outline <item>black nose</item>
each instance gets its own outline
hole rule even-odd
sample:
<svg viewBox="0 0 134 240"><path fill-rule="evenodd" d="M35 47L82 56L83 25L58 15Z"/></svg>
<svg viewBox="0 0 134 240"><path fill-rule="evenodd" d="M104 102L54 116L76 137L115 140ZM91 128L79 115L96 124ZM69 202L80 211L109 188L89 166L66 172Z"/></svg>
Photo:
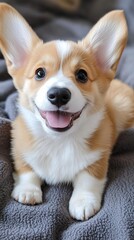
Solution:
<svg viewBox="0 0 134 240"><path fill-rule="evenodd" d="M47 97L50 102L58 107L59 107L68 103L71 98L71 92L66 88L62 88L54 87L50 89L47 93Z"/></svg>

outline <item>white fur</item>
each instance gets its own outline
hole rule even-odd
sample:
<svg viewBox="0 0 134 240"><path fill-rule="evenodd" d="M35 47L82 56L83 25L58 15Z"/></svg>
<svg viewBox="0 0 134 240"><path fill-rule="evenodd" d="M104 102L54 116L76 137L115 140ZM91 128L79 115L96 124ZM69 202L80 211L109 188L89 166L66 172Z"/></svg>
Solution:
<svg viewBox="0 0 134 240"><path fill-rule="evenodd" d="M104 115L104 110L102 109L98 112L90 116L86 116L88 109L85 109L85 113L83 115L81 125L77 124L73 127L75 132L69 134L65 132L58 135L53 132L49 133L44 132L42 126L38 120L32 112L26 109L21 106L20 111L29 129L35 137L35 142L33 142L32 148L28 151L22 154L25 160L33 169L36 173L26 173L16 176L14 189L12 193L13 198L20 202L33 204L36 203L40 203L42 200L41 183L40 178L45 179L47 183L53 184L65 182L73 182L74 186L74 191L70 201L69 207L70 213L73 217L79 220L86 219L91 216L100 208L101 197L104 184L104 180L100 181L83 172L83 170L96 161L99 160L102 154L102 150L91 151L87 145L85 139L89 138L98 127Z"/></svg>
<svg viewBox="0 0 134 240"><path fill-rule="evenodd" d="M86 220L90 217L94 215L97 211L99 211L101 204L101 199L105 184L106 180L107 179L104 179L100 180L92 176L86 171L85 170L80 172L79 172L75 179L74 180L73 185L74 183L74 190L71 197L69 204L69 210L72 217L78 220Z"/></svg>
<svg viewBox="0 0 134 240"><path fill-rule="evenodd" d="M32 203L30 204L41 203L42 201L42 196L41 185L41 181L39 177L33 172L29 172L19 175L15 175L14 173L15 185L12 193L12 197L14 198L18 201L24 203Z"/></svg>
<svg viewBox="0 0 134 240"><path fill-rule="evenodd" d="M83 108L86 103L86 101L84 97L80 91L72 81L63 74L62 70L59 70L56 74L56 75L50 78L48 82L47 80L46 82L39 90L36 95L35 102L39 109L46 111L52 111L57 110L57 106L54 105L50 103L50 102L47 98L47 92L53 87L67 88L70 90L71 94L71 98L69 102L65 105L61 106L60 110L67 110L65 111L74 113L79 111ZM78 100L79 98L79 102Z"/></svg>
<svg viewBox="0 0 134 240"><path fill-rule="evenodd" d="M47 98L47 93L52 87L67 88L70 90L71 94L71 98L69 102L65 105L62 105L60 108L61 111L63 111L75 113L82 110L86 103L86 100L79 89L73 82L73 81L64 75L62 68L62 62L64 58L68 55L71 50L71 44L67 43L69 42L60 41L56 41L56 44L57 50L61 60L60 64L60 68L58 72L47 81L44 84L39 90L36 95L35 99L35 103L38 108L44 111L55 111L58 109L57 106L53 105Z"/></svg>
<svg viewBox="0 0 134 240"><path fill-rule="evenodd" d="M99 110L101 111L96 113L89 116L87 116L88 109L85 109L85 112L82 114L81 119L77 119L74 123L71 131L71 129L66 132L60 133L55 132L51 130L49 133L44 132L40 124L36 118L34 114L24 108L21 108L21 112L23 115L25 121L29 128L36 137L36 141L33 145L33 148L28 151L24 153L24 158L27 162L41 178L45 179L49 183L55 183L72 181L77 173L81 170L92 164L96 161L100 159L103 150L90 151L89 146L88 147L85 139L88 139L98 127L102 119L104 114L104 110Z"/></svg>
<svg viewBox="0 0 134 240"><path fill-rule="evenodd" d="M68 56L71 51L72 49L73 51L71 43L69 42L58 40L54 43L56 43L56 46L59 57L60 55L61 61L61 69L62 67L62 63L63 59L64 59Z"/></svg>

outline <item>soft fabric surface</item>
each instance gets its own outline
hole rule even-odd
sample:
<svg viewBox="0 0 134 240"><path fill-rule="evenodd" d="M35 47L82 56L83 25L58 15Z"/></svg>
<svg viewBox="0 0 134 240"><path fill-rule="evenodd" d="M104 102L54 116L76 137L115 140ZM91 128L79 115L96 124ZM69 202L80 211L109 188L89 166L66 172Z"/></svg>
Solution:
<svg viewBox="0 0 134 240"><path fill-rule="evenodd" d="M134 130L131 129L125 132L120 136L111 156L110 160L107 185L106 186L101 209L94 217L84 222L73 220L70 216L68 210L68 204L72 189L71 185L48 186L44 183L42 187L43 193L43 203L35 206L25 206L13 200L10 196L13 186L12 170L13 170L10 152L10 138L11 122L15 117L17 113L16 103L17 95L11 79L7 73L5 63L0 54L0 240L44 240L42 239L51 240L63 239L66 240L84 240L88 239L99 240L134 240ZM95 21L106 12L112 9L121 8L125 8L129 26L129 38L128 45L123 55L116 75L125 82L134 87L134 9L133 0L121 0L117 1L97 0L82 1L76 0L69 1L61 0L39 0L19 1L15 1L6 1L18 9L26 18L39 35L45 41L55 39L71 39L75 40L80 39L84 36Z"/></svg>

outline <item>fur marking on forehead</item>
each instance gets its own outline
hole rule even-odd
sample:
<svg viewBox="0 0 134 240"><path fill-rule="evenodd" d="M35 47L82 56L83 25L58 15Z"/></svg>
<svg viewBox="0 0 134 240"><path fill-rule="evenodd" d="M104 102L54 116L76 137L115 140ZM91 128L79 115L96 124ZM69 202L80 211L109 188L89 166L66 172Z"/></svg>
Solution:
<svg viewBox="0 0 134 240"><path fill-rule="evenodd" d="M61 65L63 61L68 55L69 55L72 49L72 46L70 42L63 41L57 40L56 42L56 46L58 54L61 59Z"/></svg>

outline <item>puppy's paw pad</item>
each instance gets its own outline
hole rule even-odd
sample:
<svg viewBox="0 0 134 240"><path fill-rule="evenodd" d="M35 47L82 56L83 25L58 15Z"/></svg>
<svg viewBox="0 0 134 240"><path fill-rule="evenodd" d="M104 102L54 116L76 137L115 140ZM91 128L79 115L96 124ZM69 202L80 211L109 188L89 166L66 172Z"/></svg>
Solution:
<svg viewBox="0 0 134 240"><path fill-rule="evenodd" d="M18 186L15 186L12 193L12 197L17 201L24 204L28 204L32 205L37 204L42 202L42 192L40 188L36 186L32 185L27 186L25 187L20 185L16 185Z"/></svg>
<svg viewBox="0 0 134 240"><path fill-rule="evenodd" d="M79 193L79 197L78 195L72 195L72 196L69 203L69 209L70 215L74 218L78 220L87 220L91 217L93 216L99 211L100 207L100 199L97 199L97 197L91 193Z"/></svg>

